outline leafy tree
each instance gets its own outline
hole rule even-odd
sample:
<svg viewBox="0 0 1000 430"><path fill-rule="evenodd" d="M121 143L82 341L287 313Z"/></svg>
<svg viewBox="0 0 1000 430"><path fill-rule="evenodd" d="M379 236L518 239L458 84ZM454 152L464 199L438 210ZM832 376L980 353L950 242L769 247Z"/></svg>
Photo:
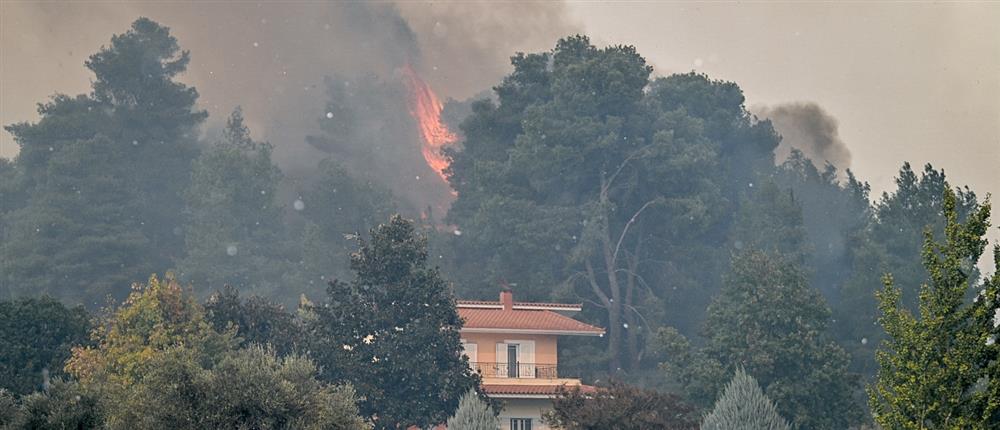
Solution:
<svg viewBox="0 0 1000 430"><path fill-rule="evenodd" d="M351 255L351 266L357 277L349 283L335 281L329 285L327 302L315 307L317 320L310 336L316 343L311 348L323 370L324 379L336 382L349 382L359 391L361 415L372 418L377 428L405 428L411 425L424 426L445 422L463 394L478 385L478 378L473 374L461 352L459 329L461 325L450 289L436 268L427 266L426 239L416 233L413 223L397 215L384 224L372 229L370 241L358 238L360 249Z"/></svg>
<svg viewBox="0 0 1000 430"><path fill-rule="evenodd" d="M349 238L374 227L382 220L387 219L395 210L393 195L373 179L363 176L355 176L331 158L320 162L316 181L304 191L301 201L301 213L306 220L302 232L302 257L299 270L303 275L301 282L304 286L300 293L319 294L330 279L344 278L350 274L349 264L353 243Z"/></svg>
<svg viewBox="0 0 1000 430"><path fill-rule="evenodd" d="M111 43L85 61L94 76L91 94L73 97L58 95L38 108L41 118L37 123L20 123L4 127L21 147L15 162L19 180L19 195L27 197L3 217L7 232L2 249L3 269L0 278L2 288L11 294L46 292L72 301L98 305L108 293L119 298L125 296L130 281L159 267L168 267L181 242L180 232L181 192L186 187L190 163L198 153L195 130L207 113L195 109L197 92L173 79L185 70L189 57L166 28L146 18L139 18L125 34L113 36Z"/></svg>
<svg viewBox="0 0 1000 430"><path fill-rule="evenodd" d="M165 428L188 429L320 429L359 430L369 428L358 415L353 391L348 387L333 387L316 379L317 369L309 359L297 356L278 358L273 351L256 345L246 349L227 352L221 360L211 368L202 367L190 349L175 348L157 356L153 367L114 408L121 415L110 427L150 429Z"/></svg>
<svg viewBox="0 0 1000 430"><path fill-rule="evenodd" d="M768 123L756 123L743 107L743 96L736 84L713 81L702 75L678 75L650 81L651 69L632 46L615 46L598 49L584 36L562 39L552 52L516 55L512 60L514 71L495 89L498 102L479 101L462 125L465 138L461 149L451 152L450 182L459 195L447 217L463 234L453 238L461 289L469 296L483 296L497 278L518 284L520 293L530 299L547 299L553 292L550 285L565 284L563 295L596 304L590 316L608 328L608 371L635 370L641 366L650 323L665 314L664 303L678 303L678 296L700 287L720 260L710 245L724 243L735 199L756 174L756 166L770 166L778 137Z"/></svg>
<svg viewBox="0 0 1000 430"><path fill-rule="evenodd" d="M880 321L888 335L876 356L880 367L877 378L869 388L869 401L875 421L884 428L922 429L927 428L958 429L985 429L1000 426L1000 403L995 396L1000 385L996 368L1000 353L995 342L995 333L1000 321L1000 310L990 317L998 297L997 274L984 281L982 294L972 306L965 302L972 275L967 262L977 261L987 242L984 236L989 226L990 205L988 201L974 209L962 224L959 219L964 196L951 191L945 183L941 202L945 220L943 242L936 241L932 226L926 229L922 256L923 265L929 277L920 287L918 312L915 316L902 301L902 289L891 274L884 278L885 287L878 295L882 317Z"/></svg>
<svg viewBox="0 0 1000 430"><path fill-rule="evenodd" d="M699 427L693 417L693 409L676 396L643 389L614 382L610 387L599 388L594 392L585 392L578 388L570 389L562 388L558 397L553 400L553 409L547 413L544 419L551 428L569 430L589 430L614 429L624 430L683 429L695 429Z"/></svg>
<svg viewBox="0 0 1000 430"><path fill-rule="evenodd" d="M757 251L747 251L734 256L732 272L726 278L723 290L710 306L704 332L707 342L703 351L677 356L714 360L717 364L682 362L670 359L668 370L693 366L703 370L681 372L690 386L721 387L726 380L719 380L719 367L727 370L720 375L726 375L742 367L755 374L769 397L775 401L780 412L796 427L820 429L845 428L860 421L860 410L852 398L852 389L857 384L856 377L848 372L848 358L846 353L826 336L830 313L819 293L809 287L805 275L794 263ZM703 381L696 376L707 376Z"/></svg>
<svg viewBox="0 0 1000 430"><path fill-rule="evenodd" d="M104 423L103 412L96 393L92 390L87 389L74 382L65 382L58 379L53 381L52 386L43 392L36 392L22 397L18 403L7 428L16 429L100 429ZM0 419L0 426L4 421Z"/></svg>
<svg viewBox="0 0 1000 430"><path fill-rule="evenodd" d="M764 393L753 377L749 375L742 369L738 368L733 378L722 392L713 409L702 421L701 429L706 430L790 430L791 428L786 420L780 416L774 404Z"/></svg>
<svg viewBox="0 0 1000 430"><path fill-rule="evenodd" d="M271 302L259 296L251 296L241 300L238 289L227 286L212 295L205 304L206 318L218 332L226 332L235 329L236 335L243 345L269 345L280 357L289 354L302 342L302 327L292 314L286 311L282 305Z"/></svg>
<svg viewBox="0 0 1000 430"><path fill-rule="evenodd" d="M186 256L177 263L182 276L196 285L220 287L227 284L260 294L275 294L281 291L283 273L289 272L289 263L286 258L290 250L284 249L282 211L276 201L281 172L271 161L272 146L268 143L252 141L249 130L244 124L242 112L238 107L228 120L223 139L204 151L194 163L191 183L185 194L189 219L185 227Z"/></svg>
<svg viewBox="0 0 1000 430"><path fill-rule="evenodd" d="M459 402L458 407L453 416L447 420L447 428L455 430L498 430L500 427L500 420L492 408L489 403L480 398L480 395L473 390L471 390L462 396Z"/></svg>
<svg viewBox="0 0 1000 430"><path fill-rule="evenodd" d="M141 380L146 373L156 367L153 363L158 354L176 347L182 347L196 355L198 362L203 363L217 359L222 352L232 349L234 343L231 333L217 333L205 318L203 309L190 294L185 292L175 279L169 274L162 282L154 274L147 283L133 285L133 291L119 307L112 309L104 316L92 334L96 347L75 347L65 368L68 372L86 385L110 384L112 388L125 388Z"/></svg>
<svg viewBox="0 0 1000 430"><path fill-rule="evenodd" d="M89 314L81 307L67 308L55 299L47 296L36 298L29 298L0 302L0 389L5 389L17 394L26 394L43 389L47 378L55 378L63 375L63 365L70 355L73 346L87 343L89 330Z"/></svg>
<svg viewBox="0 0 1000 430"><path fill-rule="evenodd" d="M803 224L802 209L791 189L782 189L772 181L768 180L756 186L740 206L733 229L734 248L738 250L745 249L756 249L786 258L803 264L809 252L806 244L807 234Z"/></svg>

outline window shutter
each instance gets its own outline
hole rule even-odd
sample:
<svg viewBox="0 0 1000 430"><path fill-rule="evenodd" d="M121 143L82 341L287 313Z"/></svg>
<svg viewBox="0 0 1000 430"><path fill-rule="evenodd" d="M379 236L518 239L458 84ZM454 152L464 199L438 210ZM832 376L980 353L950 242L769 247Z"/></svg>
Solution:
<svg viewBox="0 0 1000 430"><path fill-rule="evenodd" d="M522 378L535 378L536 369L535 362L535 341L523 341L519 342L518 361L521 363L520 368L521 373L519 376Z"/></svg>

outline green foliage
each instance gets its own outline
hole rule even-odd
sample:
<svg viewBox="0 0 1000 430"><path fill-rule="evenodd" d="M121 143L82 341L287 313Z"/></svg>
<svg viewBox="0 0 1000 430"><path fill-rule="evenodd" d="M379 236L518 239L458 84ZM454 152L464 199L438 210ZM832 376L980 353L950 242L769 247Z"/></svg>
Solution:
<svg viewBox="0 0 1000 430"><path fill-rule="evenodd" d="M317 180L303 193L301 212L306 221L302 233L300 270L303 275L301 291L315 297L320 295L328 280L346 277L350 274L348 264L354 243L350 238L375 227L381 220L387 219L395 210L392 194L372 179L364 176L353 177L347 170L332 159L320 161Z"/></svg>
<svg viewBox="0 0 1000 430"><path fill-rule="evenodd" d="M94 347L75 347L65 368L68 372L86 385L92 384L97 385L107 384L115 388L126 388L139 381L156 366L153 362L159 354L179 346L195 354L199 363L209 363L218 358L219 354L232 348L234 344L231 333L221 333L214 331L204 316L204 310L189 293L185 292L173 277L169 275L161 282L154 274L146 285L134 284L132 292L122 305L107 312L93 332Z"/></svg>
<svg viewBox="0 0 1000 430"><path fill-rule="evenodd" d="M149 429L167 428L186 429L320 429L359 430L369 428L358 415L353 390L348 387L333 387L316 379L317 369L309 359L297 356L278 358L273 351L256 346L246 349L229 352L213 368L203 368L191 350L176 348L156 357L154 367L113 406L114 419L109 427Z"/></svg>
<svg viewBox="0 0 1000 430"><path fill-rule="evenodd" d="M933 428L950 429L985 429L1000 426L1000 405L995 395L1000 389L1000 380L996 371L1000 352L995 342L1000 311L990 316L998 299L997 274L985 280L981 295L972 306L966 302L971 280L968 262L978 260L987 242L984 237L989 225L990 206L987 202L973 209L964 223L959 223L960 209L967 200L948 189L945 183L941 203L945 221L943 242L936 242L932 227L925 230L922 261L929 278L920 286L918 312L915 316L902 301L902 288L897 287L894 276L886 275L885 287L878 295L882 317L880 321L888 336L876 355L880 367L876 381L869 388L869 401L875 421L884 428L917 429Z"/></svg>
<svg viewBox="0 0 1000 430"><path fill-rule="evenodd" d="M447 428L455 430L498 430L500 427L500 420L490 405L490 404L483 400L475 390L470 390L462 396L459 402L458 407L453 416L447 420Z"/></svg>
<svg viewBox="0 0 1000 430"><path fill-rule="evenodd" d="M207 114L194 109L197 91L173 80L185 69L189 58L166 28L146 18L139 18L125 34L113 36L111 43L89 58L85 65L95 74L91 94L73 97L58 95L39 107L40 120L36 123L20 123L4 127L21 147L16 160L16 184L12 193L13 202L5 202L3 220L7 233L0 254L5 262L0 273L0 287L4 296L45 293L94 306L101 304L106 296L125 297L129 283L160 267L169 267L172 255L180 248L181 192L186 187L191 160L197 155L196 128Z"/></svg>
<svg viewBox="0 0 1000 430"><path fill-rule="evenodd" d="M67 308L59 302L48 296L37 298L27 298L0 302L0 389L5 389L18 394L26 394L43 389L47 378L55 378L63 375L63 363L69 358L71 347L87 343L90 323L88 313L81 307Z"/></svg>
<svg viewBox="0 0 1000 430"><path fill-rule="evenodd" d="M373 418L377 428L405 428L411 425L424 426L443 423L458 404L460 397L478 384L478 378L473 374L461 352L459 331L461 324L450 289L437 270L427 265L426 239L417 233L413 223L396 215L385 224L372 229L370 241L359 239L360 249L352 254L351 266L357 276L349 283L335 281L329 285L327 302L315 307L317 319L310 336L314 344L311 348L323 370L323 378L336 382L349 382L359 391L361 415Z"/></svg>
<svg viewBox="0 0 1000 430"><path fill-rule="evenodd" d="M754 378L746 373L742 368L738 368L733 378L725 388L717 401L713 409L702 421L701 429L706 430L790 430L791 428L786 420L780 416L774 404L764 393Z"/></svg>
<svg viewBox="0 0 1000 430"><path fill-rule="evenodd" d="M205 304L206 318L218 332L225 332L235 330L236 335L243 346L252 345L267 345L274 349L278 355L284 356L297 349L297 346L303 343L303 328L293 315L286 311L283 306L254 295L241 300L238 289L227 285L223 290L215 292Z"/></svg>
<svg viewBox="0 0 1000 430"><path fill-rule="evenodd" d="M852 391L857 382L856 377L848 372L848 356L839 346L828 340L826 334L830 313L818 292L809 288L805 275L794 263L756 251L748 251L734 256L732 272L725 279L725 287L708 309L709 314L704 331L707 341L704 350L668 357L667 371L680 371L674 377L695 388L696 398L704 399L706 388L721 387L735 369L742 367L756 375L768 396L776 402L779 410L796 427L818 429L840 429L860 421L860 410L852 398ZM679 350L677 336L667 337L675 349ZM719 381L719 366L726 370ZM702 362L705 358L716 361Z"/></svg>
<svg viewBox="0 0 1000 430"><path fill-rule="evenodd" d="M4 418L0 416L0 428L52 430L63 429L78 429L82 430L102 428L104 423L103 412L96 393L74 382L66 382L56 379L46 391L23 396L16 404L12 402L13 398L0 399L0 403L6 403L8 408L13 405L12 413L4 428Z"/></svg>
<svg viewBox="0 0 1000 430"><path fill-rule="evenodd" d="M559 396L553 400L553 408L544 417L545 422L554 429L573 430L602 430L606 429L629 430L651 430L655 429L670 430L695 429L699 427L693 417L693 409L676 396L643 389L614 382L610 387L598 388L596 392L584 392L578 388L570 389L563 388Z"/></svg>
<svg viewBox="0 0 1000 430"><path fill-rule="evenodd" d="M182 278L199 285L219 288L226 284L259 294L277 294L284 283L282 277L292 267L287 257L291 252L283 247L284 231L282 221L282 210L276 201L281 172L271 161L271 144L253 141L243 120L241 109L233 111L228 121L224 139L207 148L194 163L191 183L185 194L189 219L185 227L186 256L177 263Z"/></svg>
<svg viewBox="0 0 1000 430"><path fill-rule="evenodd" d="M511 60L515 70L495 88L498 102L479 101L461 127L465 137L462 148L451 153L450 182L458 194L447 219L463 232L451 240L461 294L472 297L492 297L497 278L518 285L518 295L531 300L545 300L554 294L551 285L563 285L559 295L596 304L587 317L608 328L608 371L637 370L641 365L645 340L653 326L670 314L683 321L692 307L680 297L695 296L692 302L702 301L717 283L709 273L718 268L720 252L738 195L763 167L770 169L778 139L769 123L754 121L743 107L743 95L735 84L710 80L702 75L690 74L650 80L651 68L632 46L593 47L585 36L563 38L550 53L518 54Z"/></svg>

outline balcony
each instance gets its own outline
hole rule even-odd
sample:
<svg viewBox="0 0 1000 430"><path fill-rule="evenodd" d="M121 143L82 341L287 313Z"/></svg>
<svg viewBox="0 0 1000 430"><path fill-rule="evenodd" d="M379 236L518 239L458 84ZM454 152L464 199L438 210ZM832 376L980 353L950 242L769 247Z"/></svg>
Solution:
<svg viewBox="0 0 1000 430"><path fill-rule="evenodd" d="M557 364L526 363L518 362L505 363L487 362L474 362L470 364L474 370L484 378L552 379L558 379Z"/></svg>

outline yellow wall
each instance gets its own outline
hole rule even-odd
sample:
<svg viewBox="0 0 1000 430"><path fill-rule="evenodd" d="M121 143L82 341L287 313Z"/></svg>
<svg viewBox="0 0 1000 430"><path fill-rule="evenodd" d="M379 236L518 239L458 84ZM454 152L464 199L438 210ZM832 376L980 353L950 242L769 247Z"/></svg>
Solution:
<svg viewBox="0 0 1000 430"><path fill-rule="evenodd" d="M513 341L518 340L533 340L535 343L535 357L534 364L557 364L557 337L553 335L500 334L488 333L470 333L462 332L461 336L464 342L477 344L478 354L476 361L481 362L493 363L498 361L496 358L496 344L509 340Z"/></svg>
<svg viewBox="0 0 1000 430"><path fill-rule="evenodd" d="M548 399L500 399L503 404L503 409L499 415L501 422L501 429L506 430L510 429L510 418L532 418L532 430L546 430L550 428L543 424L541 419L545 412L552 408L552 402Z"/></svg>

